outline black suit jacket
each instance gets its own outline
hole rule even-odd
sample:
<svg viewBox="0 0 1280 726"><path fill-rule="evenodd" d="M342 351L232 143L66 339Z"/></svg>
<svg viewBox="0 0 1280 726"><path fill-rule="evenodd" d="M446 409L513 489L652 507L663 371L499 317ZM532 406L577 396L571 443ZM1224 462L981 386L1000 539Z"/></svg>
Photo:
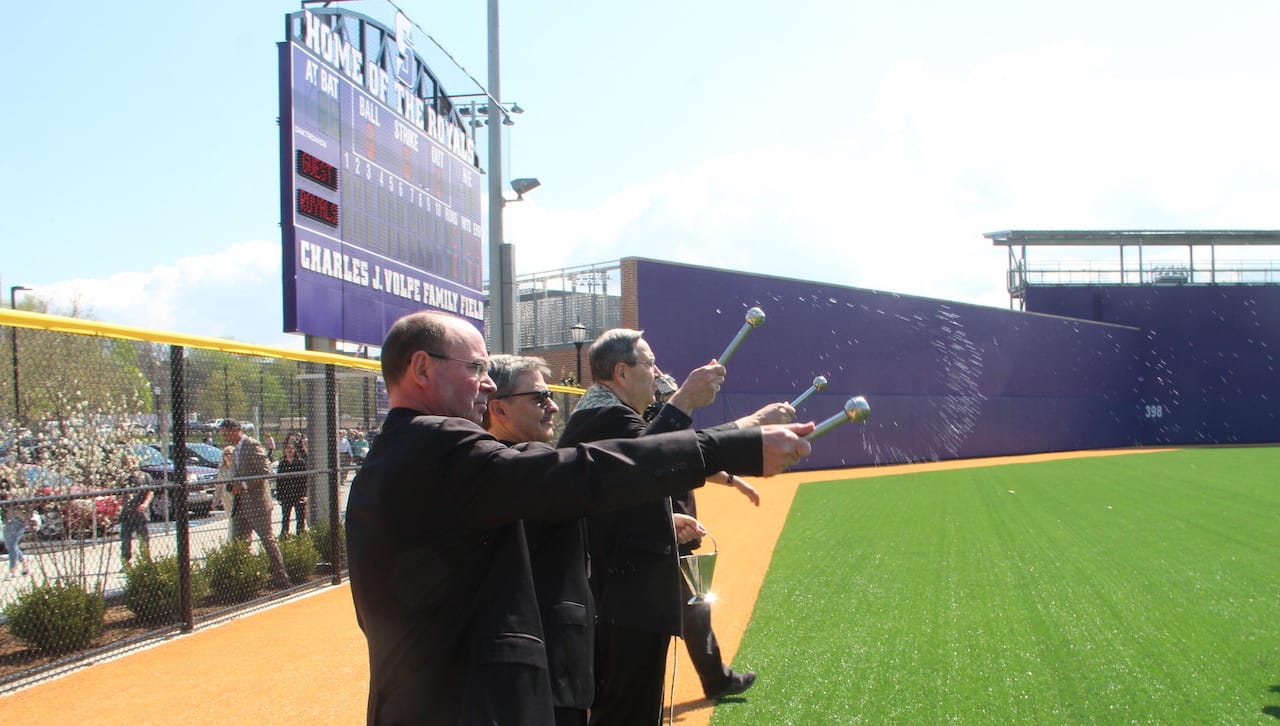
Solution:
<svg viewBox="0 0 1280 726"><path fill-rule="evenodd" d="M581 517L552 520L526 520L524 524L538 606L545 638L553 702L556 707L585 710L591 706L595 688L593 672L595 617L594 599L589 588L585 520Z"/></svg>
<svg viewBox="0 0 1280 726"><path fill-rule="evenodd" d="M370 664L369 723L508 724L552 724L553 716L545 649L522 518L556 519L630 506L697 486L710 468L724 468L729 461L758 473L761 463L759 439L686 433L634 441L615 441L558 450L534 443L523 450L507 448L469 420L424 415L400 407L392 410L351 487L346 518L352 592L358 621L368 641Z"/></svg>
<svg viewBox="0 0 1280 726"><path fill-rule="evenodd" d="M681 586L670 497L663 497L620 510L597 513L586 518L591 566L590 582L600 621L651 632L679 636L681 632ZM648 424L639 413L624 405L612 405L574 411L558 444L565 446L606 439L634 438L689 428L691 419L674 406L664 405Z"/></svg>

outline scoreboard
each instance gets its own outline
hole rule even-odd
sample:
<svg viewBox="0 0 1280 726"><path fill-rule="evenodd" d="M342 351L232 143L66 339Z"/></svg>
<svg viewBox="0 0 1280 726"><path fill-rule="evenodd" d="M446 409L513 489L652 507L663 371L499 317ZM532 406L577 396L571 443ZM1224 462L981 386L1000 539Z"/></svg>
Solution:
<svg viewBox="0 0 1280 726"><path fill-rule="evenodd" d="M280 80L282 263L285 331L380 346L390 325L403 314L426 309L444 310L466 317L483 328L481 174L474 138L423 61L412 49L412 25L398 14L395 31L364 16L339 9L302 10L286 16L286 41L279 44Z"/></svg>

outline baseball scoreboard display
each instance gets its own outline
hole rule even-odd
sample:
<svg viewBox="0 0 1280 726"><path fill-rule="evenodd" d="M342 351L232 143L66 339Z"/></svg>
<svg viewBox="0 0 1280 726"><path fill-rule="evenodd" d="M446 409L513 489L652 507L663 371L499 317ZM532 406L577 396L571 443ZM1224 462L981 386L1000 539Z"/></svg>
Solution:
<svg viewBox="0 0 1280 726"><path fill-rule="evenodd" d="M425 63L413 50L412 24L398 13L394 31L364 16L337 9L302 10L286 16L286 41L280 44L281 198L285 331L380 346L391 323L406 313L427 309L450 311L483 324L481 175L474 137Z"/></svg>

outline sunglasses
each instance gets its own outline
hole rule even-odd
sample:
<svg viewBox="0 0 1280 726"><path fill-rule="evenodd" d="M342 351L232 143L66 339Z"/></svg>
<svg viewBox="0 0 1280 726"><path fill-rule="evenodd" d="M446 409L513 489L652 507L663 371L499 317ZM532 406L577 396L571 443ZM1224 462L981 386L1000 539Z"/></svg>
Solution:
<svg viewBox="0 0 1280 726"><path fill-rule="evenodd" d="M529 396L534 397L536 405L545 408L547 403L551 400L554 394L549 390L535 390L530 391L490 397L490 400L498 400L515 397L524 396Z"/></svg>

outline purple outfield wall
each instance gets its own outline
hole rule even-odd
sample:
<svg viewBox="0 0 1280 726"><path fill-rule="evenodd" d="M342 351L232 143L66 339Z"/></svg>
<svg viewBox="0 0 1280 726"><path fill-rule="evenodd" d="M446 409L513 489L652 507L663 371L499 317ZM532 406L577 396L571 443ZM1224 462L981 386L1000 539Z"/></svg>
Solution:
<svg viewBox="0 0 1280 726"><path fill-rule="evenodd" d="M1134 445L1143 426L1137 382L1145 338L1137 328L1047 316L827 284L637 259L636 291L639 323L665 371L682 381L691 369L719 355L742 326L745 309L755 305L766 311L767 321L747 337L728 364L728 379L715 403L695 415L697 426L714 425L751 412L770 401L791 400L807 389L816 375L825 375L830 385L800 406L800 420L822 420L839 411L849 396L866 395L874 413L867 423L841 426L818 441L801 468L822 468Z"/></svg>
<svg viewBox="0 0 1280 726"><path fill-rule="evenodd" d="M1280 353L1280 285L1184 285L1156 286L1031 287L1025 301L1029 310L1139 327L1143 332L1141 355L1144 373L1139 383L1143 417L1141 442L1151 444L1253 443L1277 441L1277 408L1280 404L1280 379L1277 375L1277 357Z"/></svg>

